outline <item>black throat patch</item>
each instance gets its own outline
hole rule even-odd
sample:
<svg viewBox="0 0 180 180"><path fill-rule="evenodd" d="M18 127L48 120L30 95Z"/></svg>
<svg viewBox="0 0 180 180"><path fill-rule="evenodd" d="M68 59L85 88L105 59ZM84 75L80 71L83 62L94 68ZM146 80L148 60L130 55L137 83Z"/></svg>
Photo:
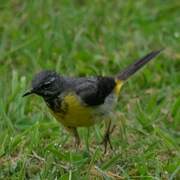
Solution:
<svg viewBox="0 0 180 180"><path fill-rule="evenodd" d="M67 113L68 111L68 104L63 101L64 100L59 97L55 97L57 98L49 99L45 99L45 101L47 105L54 113L58 113L62 115L63 118Z"/></svg>

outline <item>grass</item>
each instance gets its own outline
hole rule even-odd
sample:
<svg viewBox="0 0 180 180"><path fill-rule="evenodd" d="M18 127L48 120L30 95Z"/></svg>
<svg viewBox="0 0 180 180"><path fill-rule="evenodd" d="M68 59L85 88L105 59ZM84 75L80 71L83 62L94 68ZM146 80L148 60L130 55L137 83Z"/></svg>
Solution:
<svg viewBox="0 0 180 180"><path fill-rule="evenodd" d="M67 1L63 0L59 2L54 0L42 1L1 0L0 9L0 118L0 179L95 179L178 179L180 172L179 146L180 134L180 108L180 54L179 50L180 38L180 19L179 14L180 4L178 0L166 1L157 0L153 1L124 1L86 0ZM31 97L24 99L21 96L28 88L34 74L42 69L53 69L62 74L77 76L104 75L110 75L115 74L136 59L153 50L165 47L165 49L157 59L128 81L121 94L114 121L116 128L112 136L114 151L110 151L104 156L100 143L104 130L103 123L89 129L79 129L83 146L81 151L76 152L72 146L72 137L56 121L48 112L44 102L38 97Z"/></svg>

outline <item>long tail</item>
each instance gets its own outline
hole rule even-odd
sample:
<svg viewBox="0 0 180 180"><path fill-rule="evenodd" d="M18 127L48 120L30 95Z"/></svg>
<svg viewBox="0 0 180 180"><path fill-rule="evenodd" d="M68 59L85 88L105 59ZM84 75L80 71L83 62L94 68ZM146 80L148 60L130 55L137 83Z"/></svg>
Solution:
<svg viewBox="0 0 180 180"><path fill-rule="evenodd" d="M159 54L163 49L159 49L161 50L153 51L142 58L138 60L137 61L126 68L119 74L116 76L117 80L121 80L124 81L130 77L132 75L140 69L147 63Z"/></svg>

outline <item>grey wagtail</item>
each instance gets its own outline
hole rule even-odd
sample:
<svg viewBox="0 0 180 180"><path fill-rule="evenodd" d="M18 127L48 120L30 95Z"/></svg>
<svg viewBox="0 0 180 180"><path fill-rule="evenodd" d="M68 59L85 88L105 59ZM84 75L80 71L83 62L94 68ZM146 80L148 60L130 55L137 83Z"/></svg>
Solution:
<svg viewBox="0 0 180 180"><path fill-rule="evenodd" d="M93 125L103 120L108 123L107 129L105 133L103 141L105 146L105 152L108 144L112 147L110 140L111 124L111 120L107 121L115 106L122 86L128 78L136 72L147 63L160 53L161 49L157 51L153 51L126 68L121 72L114 76L108 76L86 77L68 77L62 76L53 71L44 70L35 75L34 79L32 81L32 89L24 94L23 96L34 94L41 96L44 100L49 108L52 114L68 131L72 133L75 138L75 145L79 147L80 141L79 135L77 129L79 127L88 127Z"/></svg>

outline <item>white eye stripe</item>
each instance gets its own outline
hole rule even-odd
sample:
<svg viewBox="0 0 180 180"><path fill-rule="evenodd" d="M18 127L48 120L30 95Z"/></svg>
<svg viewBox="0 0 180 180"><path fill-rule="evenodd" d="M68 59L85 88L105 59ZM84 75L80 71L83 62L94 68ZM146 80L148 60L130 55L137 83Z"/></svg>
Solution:
<svg viewBox="0 0 180 180"><path fill-rule="evenodd" d="M45 82L44 84L47 85L53 82L53 80L54 82L56 78L54 77L53 76L50 80Z"/></svg>

